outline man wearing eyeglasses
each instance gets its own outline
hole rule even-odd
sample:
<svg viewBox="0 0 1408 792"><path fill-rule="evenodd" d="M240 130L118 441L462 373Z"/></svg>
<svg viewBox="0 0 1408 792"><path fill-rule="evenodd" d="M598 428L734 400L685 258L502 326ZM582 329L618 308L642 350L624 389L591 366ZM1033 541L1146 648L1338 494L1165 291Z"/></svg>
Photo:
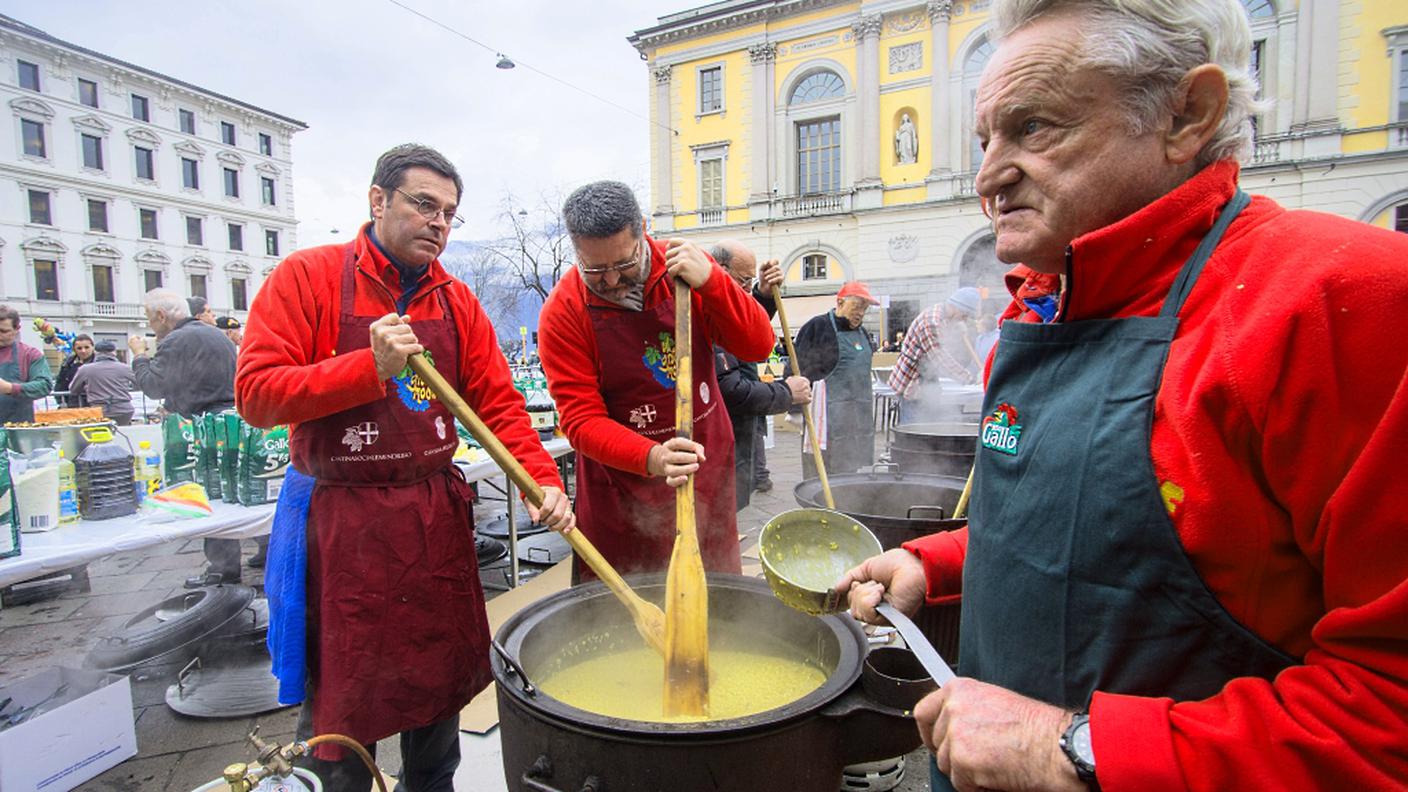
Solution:
<svg viewBox="0 0 1408 792"><path fill-rule="evenodd" d="M694 473L697 523L706 570L738 573L741 569L734 505L734 437L715 376L712 349L715 343L745 361L761 361L770 354L775 337L763 308L697 245L678 238L663 242L649 238L637 200L627 185L608 181L585 185L567 198L562 217L575 249L577 265L558 282L539 316L539 339L542 364L566 434L578 454L576 499L581 529L621 574L664 571L668 565L675 538L674 489ZM675 437L674 278L684 281L692 290L694 403L693 441ZM576 572L582 578L591 577L579 559Z"/></svg>
<svg viewBox="0 0 1408 792"><path fill-rule="evenodd" d="M304 701L299 736L340 732L368 745L399 732L406 790L448 790L459 759L458 712L490 682L488 628L474 550L469 486L450 461L458 444L452 415L407 364L408 356L423 353L460 393L547 492L542 509L528 508L531 516L557 530L571 530L574 520L554 464L533 430L485 313L468 287L448 275L437 260L459 220L455 213L463 185L453 165L435 150L404 144L381 155L369 189L370 219L352 242L297 251L274 270L253 302L237 370L236 403L245 420L259 427L289 424L291 462L275 515L265 581L270 603L270 647L283 704ZM372 779L355 755L319 746L310 764L328 789L367 790Z"/></svg>

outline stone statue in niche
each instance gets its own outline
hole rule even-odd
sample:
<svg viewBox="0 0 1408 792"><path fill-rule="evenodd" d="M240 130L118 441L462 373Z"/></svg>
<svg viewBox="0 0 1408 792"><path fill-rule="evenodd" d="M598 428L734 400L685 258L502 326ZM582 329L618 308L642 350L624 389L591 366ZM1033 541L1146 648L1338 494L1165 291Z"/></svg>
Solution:
<svg viewBox="0 0 1408 792"><path fill-rule="evenodd" d="M913 164L917 162L917 150L918 142L916 129L908 113L904 113L894 137L895 153L897 163L902 165L907 164Z"/></svg>

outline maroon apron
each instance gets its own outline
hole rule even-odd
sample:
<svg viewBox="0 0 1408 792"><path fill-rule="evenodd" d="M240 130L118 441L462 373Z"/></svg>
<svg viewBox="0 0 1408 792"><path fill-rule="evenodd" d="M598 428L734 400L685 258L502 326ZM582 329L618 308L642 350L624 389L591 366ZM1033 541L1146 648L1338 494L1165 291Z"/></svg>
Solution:
<svg viewBox="0 0 1408 792"><path fill-rule="evenodd" d="M453 716L490 682L487 621L472 534L471 490L451 461L458 442L452 414L408 368L388 382L385 398L296 426L292 440L292 465L318 480L309 509L308 578L309 644L314 733L344 733L365 744ZM436 289L443 318L413 322L414 332L441 373L451 383L460 381L458 335L444 290ZM346 246L337 355L369 348L369 326L377 318L354 315L356 267L352 245ZM322 752L319 758L335 758L340 751Z"/></svg>
<svg viewBox="0 0 1408 792"><path fill-rule="evenodd" d="M666 288L670 296L655 306L638 311L587 305L597 346L598 378L609 417L658 444L675 435L674 290ZM620 574L663 572L668 566L675 540L675 490L661 478L644 476L611 467L579 454L577 469L576 510L579 527ZM708 458L695 475L696 525L706 570L740 574L741 560L736 526L732 428L716 381L711 344L704 332L693 332L693 369L695 388L693 439L704 446ZM583 580L595 579L579 558L576 567Z"/></svg>

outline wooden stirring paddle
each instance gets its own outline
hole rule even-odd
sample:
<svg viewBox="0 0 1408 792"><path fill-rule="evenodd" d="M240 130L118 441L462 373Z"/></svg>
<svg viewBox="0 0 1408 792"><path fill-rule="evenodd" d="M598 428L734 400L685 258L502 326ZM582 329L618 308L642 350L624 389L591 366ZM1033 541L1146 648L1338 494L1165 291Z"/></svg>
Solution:
<svg viewBox="0 0 1408 792"><path fill-rule="evenodd" d="M684 484L676 489L676 537L666 579L664 716L706 716L708 709L708 595L706 578L696 530L694 490L694 476L690 475ZM677 278L675 282L676 436L692 439L693 419L692 399L693 393L691 307L692 293L687 284Z"/></svg>
<svg viewBox="0 0 1408 792"><path fill-rule="evenodd" d="M813 451L813 456L827 509L835 510L835 503L827 475L819 438L811 411L811 404L801 406L807 431ZM789 356L790 366L794 376L801 376L800 365L793 343L779 286L774 285L772 290L773 296L781 326L785 348Z"/></svg>
<svg viewBox="0 0 1408 792"><path fill-rule="evenodd" d="M408 357L409 366L431 389L536 508L543 504L544 492L522 465L493 433L474 411L423 355L418 353ZM659 607L643 599L635 593L580 530L575 529L563 535L575 552L630 612L636 628L649 645L666 655L665 615Z"/></svg>

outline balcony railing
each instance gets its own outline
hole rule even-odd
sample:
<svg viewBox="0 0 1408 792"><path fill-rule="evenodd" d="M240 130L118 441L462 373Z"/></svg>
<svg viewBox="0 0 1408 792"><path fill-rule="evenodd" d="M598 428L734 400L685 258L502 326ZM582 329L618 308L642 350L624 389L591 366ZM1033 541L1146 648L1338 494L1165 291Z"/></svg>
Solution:
<svg viewBox="0 0 1408 792"><path fill-rule="evenodd" d="M817 216L850 212L852 207L852 191L821 193L782 197L775 201L774 205L781 217L788 218Z"/></svg>
<svg viewBox="0 0 1408 792"><path fill-rule="evenodd" d="M145 319L145 314L141 304L135 303L85 301L77 304L80 316L116 319Z"/></svg>
<svg viewBox="0 0 1408 792"><path fill-rule="evenodd" d="M723 225L725 217L725 210L722 208L707 208L698 210L699 224L703 226L708 226Z"/></svg>

